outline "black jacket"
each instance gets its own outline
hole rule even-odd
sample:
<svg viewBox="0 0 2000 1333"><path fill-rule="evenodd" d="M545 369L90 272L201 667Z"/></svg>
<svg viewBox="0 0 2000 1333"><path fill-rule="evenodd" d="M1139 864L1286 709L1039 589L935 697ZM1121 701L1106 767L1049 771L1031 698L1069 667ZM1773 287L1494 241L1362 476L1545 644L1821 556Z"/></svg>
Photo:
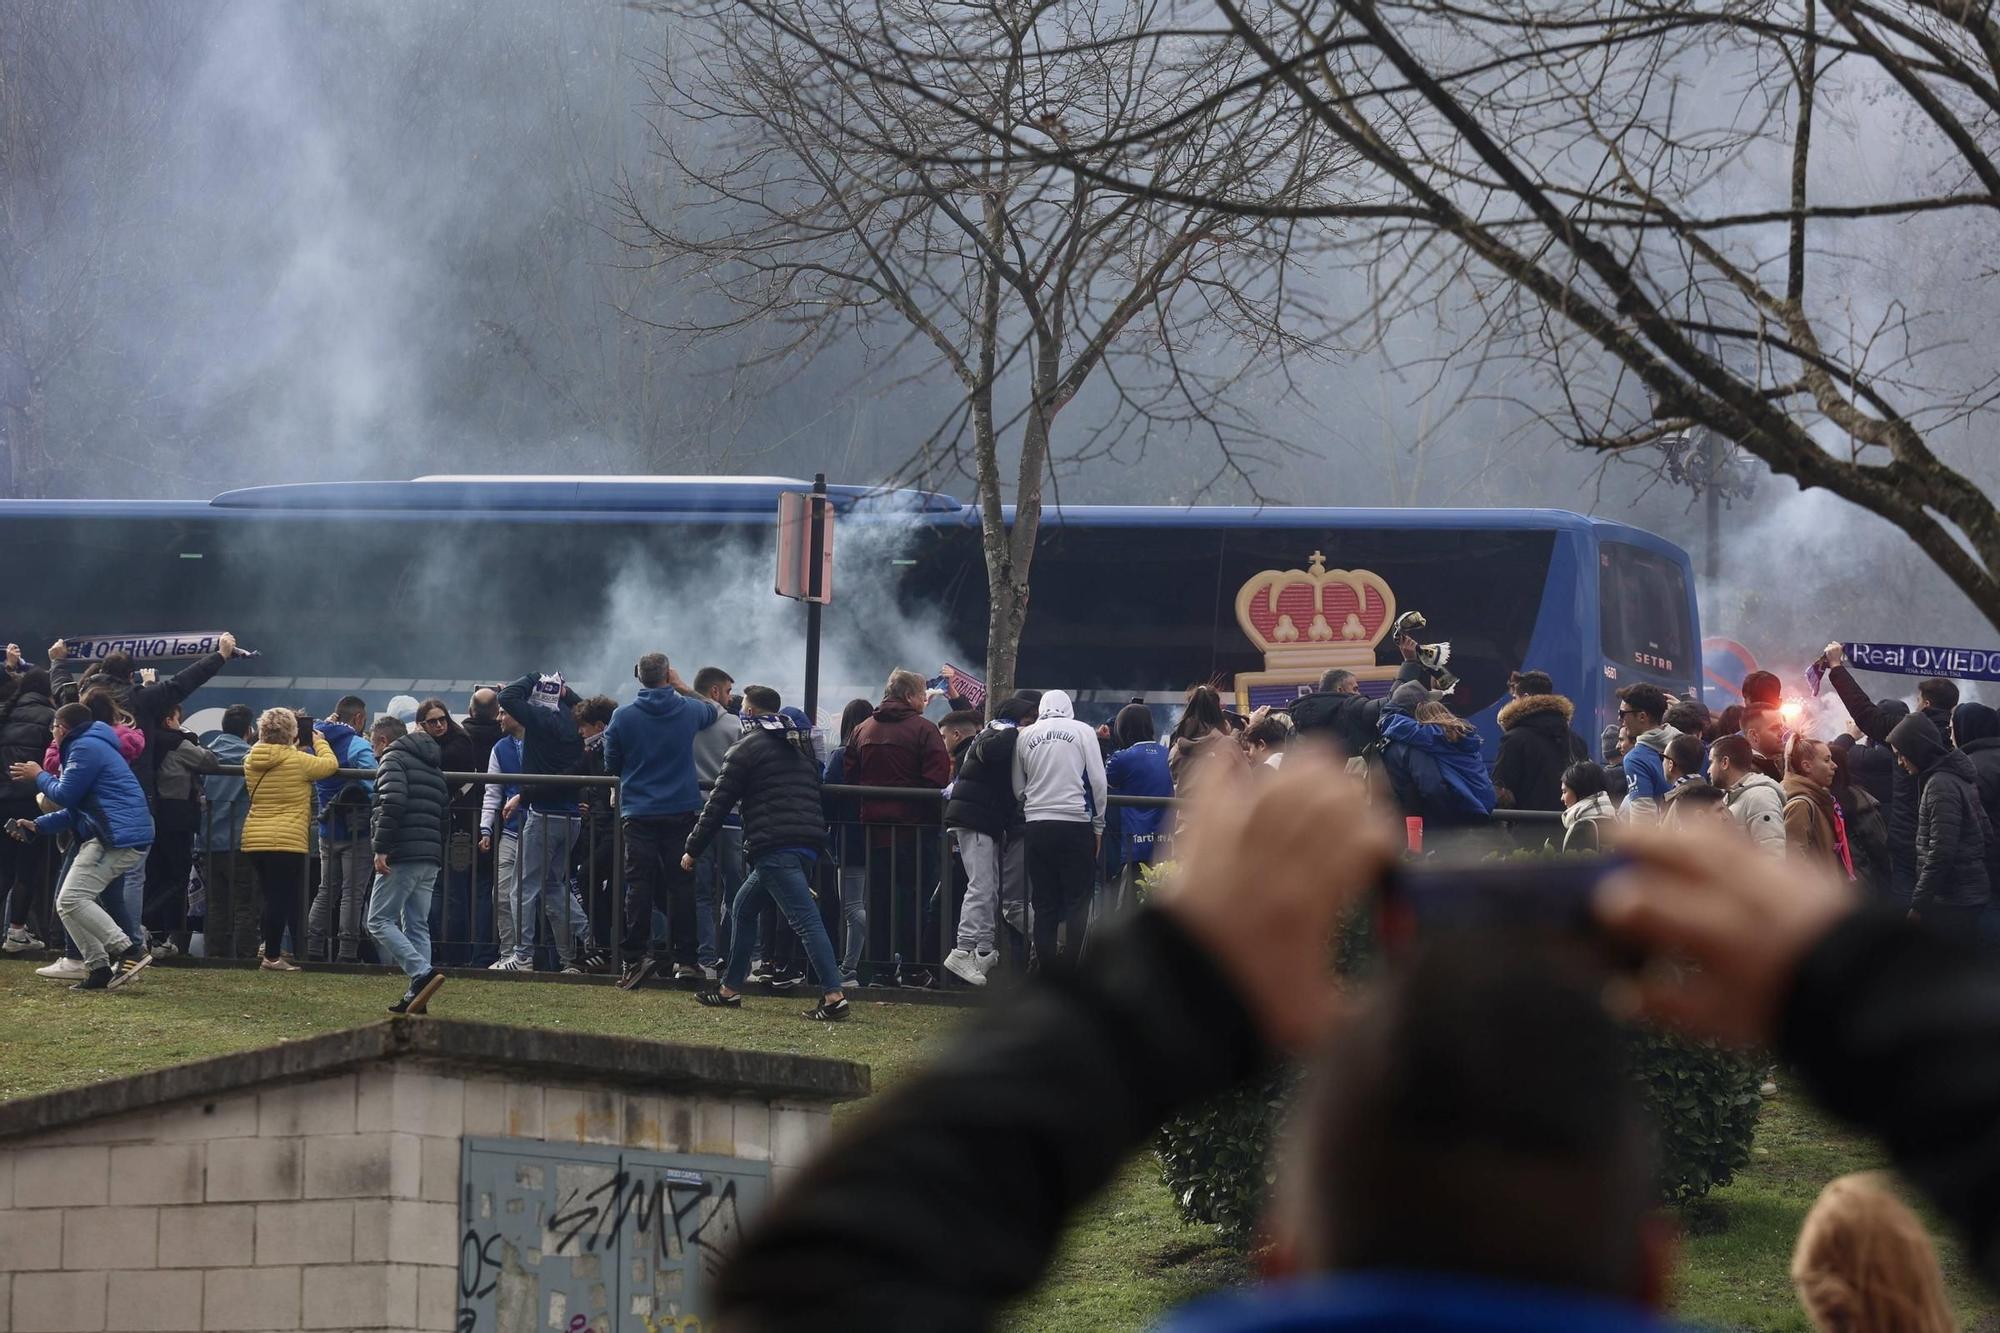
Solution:
<svg viewBox="0 0 2000 1333"><path fill-rule="evenodd" d="M1012 786L1012 767L1020 729L1011 725L991 724L971 742L960 766L943 817L947 828L964 828L997 837L1022 826L1025 818Z"/></svg>
<svg viewBox="0 0 2000 1333"><path fill-rule="evenodd" d="M46 685L15 685L7 700L0 702L0 800L32 804L37 791L35 782L13 782L8 776L8 767L16 763L42 763L52 736L54 710Z"/></svg>
<svg viewBox="0 0 2000 1333"><path fill-rule="evenodd" d="M770 852L788 848L825 849L827 832L822 802L820 769L812 752L809 732L748 725L727 752L694 829L690 833L684 851L698 858L712 842L729 812L741 804L745 856L752 861Z"/></svg>
<svg viewBox="0 0 2000 1333"><path fill-rule="evenodd" d="M1502 734L1493 776L1494 786L1502 792L1501 804L1515 809L1553 811L1562 809L1560 793L1562 773L1573 763L1588 758L1587 748L1570 726L1575 706L1561 695L1528 695L1514 700L1500 710L1497 718Z"/></svg>
<svg viewBox="0 0 2000 1333"><path fill-rule="evenodd" d="M1289 710L1299 737L1316 735L1336 741L1345 755L1351 757L1359 756L1377 737L1383 700L1366 697L1357 693L1336 693L1314 692L1295 700Z"/></svg>
<svg viewBox="0 0 2000 1333"><path fill-rule="evenodd" d="M1832 790L1843 811L1856 881L1875 898L1894 899L1894 872L1890 854L1885 810L1866 789L1851 781L1843 784L1837 780Z"/></svg>
<svg viewBox="0 0 2000 1333"><path fill-rule="evenodd" d="M147 744L130 766L151 804L155 797L160 746L158 733L163 717L173 708L182 704L221 670L225 660L219 653L208 655L178 673L149 685L137 684L129 677L111 675L91 667L79 683L72 680L67 670L57 667L50 671L57 703L77 702L83 692L100 685L108 688L122 709L131 715Z"/></svg>
<svg viewBox="0 0 2000 1333"><path fill-rule="evenodd" d="M445 836L449 815L449 795L442 768L440 746L428 734L414 730L393 743L381 758L373 796L373 852L389 857L392 863L406 861L441 862L445 852Z"/></svg>
<svg viewBox="0 0 2000 1333"><path fill-rule="evenodd" d="M817 1326L893 1329L989 1328L1005 1303L1032 1288L1045 1271L1070 1217L1170 1115L1242 1081L1258 1069L1265 1049L1231 982L1170 918L1150 907L1102 931L1087 970L1045 972L968 1023L936 1059L856 1115L751 1228L718 1277L718 1322L739 1333ZM1803 960L1781 1013L1779 1051L1829 1109L1882 1137L1902 1170L1952 1222L1989 1281L2000 1272L2000 1153L2000 1082L1986 1073L2000 1066L2000 972L1980 965L1971 950L1883 915L1859 914L1838 926Z"/></svg>
<svg viewBox="0 0 2000 1333"><path fill-rule="evenodd" d="M546 708L531 702L540 677L532 672L500 689L498 704L516 719L523 729L522 771L527 774L573 775L582 771L583 743L572 710L580 698L566 687L556 708ZM547 814L578 814L579 788L540 784L523 784L524 805Z"/></svg>
<svg viewBox="0 0 2000 1333"><path fill-rule="evenodd" d="M1973 765L1979 799L1987 818L1989 830L1986 860L1989 890L2000 883L2000 836L1991 836L2000 829L2000 714L1985 704L1969 702L1960 704L1953 712L1953 737L1960 751Z"/></svg>
<svg viewBox="0 0 2000 1333"><path fill-rule="evenodd" d="M1927 716L1913 715L1900 722L1890 734L1891 744L1917 766L1920 789L1915 847L1917 867L1910 907L1920 910L1929 903L1944 907L1977 907L1988 902L1987 849L1992 834L1978 792L1976 768L1964 752L1948 749Z"/></svg>
<svg viewBox="0 0 2000 1333"><path fill-rule="evenodd" d="M472 744L473 766L469 771L484 772L490 759L492 749L505 734L498 718L486 719L469 716L459 725ZM447 764L446 771L454 771Z"/></svg>
<svg viewBox="0 0 2000 1333"><path fill-rule="evenodd" d="M1905 772L1883 751L1889 770L1889 799L1885 804L1889 828L1890 852L1898 893L1907 900L1914 888L1917 862L1915 846L1918 818L1919 779ZM1871 701L1854 680L1846 666L1833 668L1827 675L1853 719L1870 741L1885 746L1892 730L1909 714L1900 700ZM1923 709L1940 738L1949 733L1949 717L1938 709ZM1871 755L1855 773L1865 786L1874 780L1880 762ZM1853 754L1858 758L1869 753L1857 747Z"/></svg>

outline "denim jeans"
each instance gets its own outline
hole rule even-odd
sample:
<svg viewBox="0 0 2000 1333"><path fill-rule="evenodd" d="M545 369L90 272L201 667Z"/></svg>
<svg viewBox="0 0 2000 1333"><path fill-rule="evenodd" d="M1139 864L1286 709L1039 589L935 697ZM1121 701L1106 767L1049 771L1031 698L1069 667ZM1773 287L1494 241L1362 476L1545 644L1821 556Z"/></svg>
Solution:
<svg viewBox="0 0 2000 1333"><path fill-rule="evenodd" d="M696 870L696 923L697 960L703 967L715 967L722 961L723 953L718 936L722 908L733 900L746 875L741 827L725 826L718 830L716 838L698 859Z"/></svg>
<svg viewBox="0 0 2000 1333"><path fill-rule="evenodd" d="M534 962L539 918L546 912L560 963L572 962L580 940L588 935L587 919L569 891L570 857L581 825L579 816L530 810L525 820L518 853L519 889L516 902L516 921L519 937L514 955L523 962Z"/></svg>
<svg viewBox="0 0 2000 1333"><path fill-rule="evenodd" d="M843 936L842 963L844 976L856 976L868 937L868 887L867 870L865 864L842 865L838 869L839 906Z"/></svg>
<svg viewBox="0 0 2000 1333"><path fill-rule="evenodd" d="M87 966L93 969L107 967L110 957L124 953L134 941L114 923L99 901L109 887L115 885L120 877L144 862L148 848L112 848L95 838L81 845L64 879L57 897L57 912Z"/></svg>
<svg viewBox="0 0 2000 1333"><path fill-rule="evenodd" d="M319 892L313 899L308 913L306 958L355 963L359 958L359 946L373 878L371 841L366 837L337 839L322 836L320 843L322 874ZM327 949L329 934L337 929L336 953Z"/></svg>
<svg viewBox="0 0 2000 1333"><path fill-rule="evenodd" d="M375 879L368 904L367 929L379 949L412 980L431 970L430 911L433 888L440 874L437 861L392 861L389 872Z"/></svg>
<svg viewBox="0 0 2000 1333"><path fill-rule="evenodd" d="M814 859L801 852L778 851L760 857L736 895L731 908L731 947L723 983L732 991L740 991L747 977L756 940L750 922L766 898L775 903L803 942L814 978L825 993L839 990L842 976L809 888L807 873Z"/></svg>

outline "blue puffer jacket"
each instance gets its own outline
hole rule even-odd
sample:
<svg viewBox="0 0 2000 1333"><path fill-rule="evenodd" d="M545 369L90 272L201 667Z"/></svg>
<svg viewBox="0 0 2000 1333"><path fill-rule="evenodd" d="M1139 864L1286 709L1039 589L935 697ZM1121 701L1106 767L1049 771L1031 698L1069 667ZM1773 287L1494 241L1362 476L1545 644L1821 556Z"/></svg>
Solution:
<svg viewBox="0 0 2000 1333"><path fill-rule="evenodd" d="M205 786L208 809L197 828L197 849L208 852L233 852L238 849L248 805L246 780L242 777L219 775L205 778ZM249 752L250 744L241 738L216 731L202 742L224 766L242 766Z"/></svg>
<svg viewBox="0 0 2000 1333"><path fill-rule="evenodd" d="M1158 1328L1158 1333L1373 1333L1412 1329L1474 1333L1665 1333L1682 1326L1669 1324L1642 1307L1578 1293L1426 1273L1360 1273L1264 1284L1195 1302L1170 1316Z"/></svg>
<svg viewBox="0 0 2000 1333"><path fill-rule="evenodd" d="M321 836L342 839L369 837L374 786L372 781L336 777L315 783L315 796ZM379 766L369 741L346 724L321 722L317 729L343 768L374 770ZM345 807L346 827L340 831L330 828L334 815L333 803L349 788L358 789L358 797L350 790Z"/></svg>
<svg viewBox="0 0 2000 1333"><path fill-rule="evenodd" d="M100 840L114 848L148 848L154 840L154 826L145 793L121 753L116 732L107 723L95 722L81 733L66 736L61 748L62 767L58 775L43 774L37 781L38 791L60 809L36 819L36 828L45 834L71 830L82 840Z"/></svg>
<svg viewBox="0 0 2000 1333"><path fill-rule="evenodd" d="M1422 816L1428 824L1482 823L1496 804L1496 794L1483 757L1481 740L1476 731L1457 741L1448 740L1439 724L1420 723L1406 713L1385 711L1380 722L1385 743L1381 758L1404 814Z"/></svg>
<svg viewBox="0 0 2000 1333"><path fill-rule="evenodd" d="M621 775L620 814L628 819L694 813L704 808L694 760L695 735L715 721L722 711L710 700L691 697L665 686L642 689L633 702L618 707L604 734L604 755L606 770Z"/></svg>

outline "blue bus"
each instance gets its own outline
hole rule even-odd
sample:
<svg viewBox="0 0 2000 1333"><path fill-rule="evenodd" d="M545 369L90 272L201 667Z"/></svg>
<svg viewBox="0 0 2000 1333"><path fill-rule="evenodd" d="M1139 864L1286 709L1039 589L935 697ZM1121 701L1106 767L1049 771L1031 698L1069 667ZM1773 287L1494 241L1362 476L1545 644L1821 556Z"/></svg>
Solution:
<svg viewBox="0 0 2000 1333"><path fill-rule="evenodd" d="M397 696L441 695L461 709L471 688L534 670L561 669L584 692L628 693L637 653L661 647L685 670L715 661L738 678L797 689L804 613L771 593L777 494L806 485L786 478L423 477L416 480L260 486L199 501L0 501L0 543L10 555L0 633L36 659L52 638L229 629L260 656L236 662L196 699L196 726L230 702L326 709L340 693L359 693L381 708ZM1069 689L1085 717L1104 718L1134 697L1167 707L1193 682L1216 681L1245 705L1293 697L1330 665L1356 666L1367 690L1383 691L1396 666L1386 622L1402 610L1424 613L1428 638L1451 642L1455 708L1482 727L1490 753L1510 671L1539 667L1579 704L1576 725L1589 738L1615 715L1614 689L1644 679L1681 694L1698 685L1700 634L1689 558L1676 545L1628 526L1557 510L1080 506L1046 510L1032 573L1034 591L1017 676L1023 685ZM976 508L942 493L834 486L836 558L821 706L835 711L849 694L873 697L893 665L935 673L945 660L977 672L983 659L988 601Z"/></svg>

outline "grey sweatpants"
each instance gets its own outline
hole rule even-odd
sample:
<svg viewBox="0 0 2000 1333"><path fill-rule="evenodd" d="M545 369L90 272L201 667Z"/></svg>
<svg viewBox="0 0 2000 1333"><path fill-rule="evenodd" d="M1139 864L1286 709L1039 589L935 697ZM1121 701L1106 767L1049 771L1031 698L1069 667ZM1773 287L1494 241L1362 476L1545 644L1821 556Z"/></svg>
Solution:
<svg viewBox="0 0 2000 1333"><path fill-rule="evenodd" d="M108 967L110 958L123 954L132 943L100 905L99 898L128 871L143 863L149 848L111 848L96 838L80 846L55 901L58 915L89 969Z"/></svg>
<svg viewBox="0 0 2000 1333"><path fill-rule="evenodd" d="M951 829L966 873L967 889L963 899L957 934L957 947L977 952L991 951L995 946L995 912L1026 937L1031 931L1026 889L1023 837L998 837L966 828Z"/></svg>

